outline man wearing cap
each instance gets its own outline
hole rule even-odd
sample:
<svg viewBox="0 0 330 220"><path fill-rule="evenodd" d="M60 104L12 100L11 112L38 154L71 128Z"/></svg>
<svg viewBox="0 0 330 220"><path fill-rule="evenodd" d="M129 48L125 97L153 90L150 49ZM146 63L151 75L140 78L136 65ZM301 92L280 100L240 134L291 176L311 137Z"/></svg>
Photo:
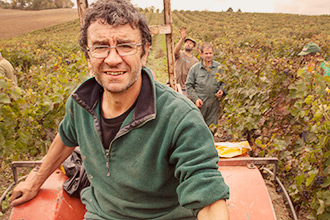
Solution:
<svg viewBox="0 0 330 220"><path fill-rule="evenodd" d="M321 51L320 47L316 44L312 42L307 44L306 44L302 50L298 55L301 56L303 56L304 60L305 63L309 63L312 59L314 57L319 57ZM324 76L330 76L330 68L326 66L324 62L321 62L317 67L318 70L322 71Z"/></svg>
<svg viewBox="0 0 330 220"><path fill-rule="evenodd" d="M187 34L186 28L181 26L180 31L181 37L175 48L174 53L175 59L175 63L176 79L178 84L180 84L183 94L187 96L186 90L185 88L185 84L189 70L194 64L198 62L197 58L193 56L192 52L196 45L196 41L190 38L186 38ZM180 51L180 50L184 42L184 51Z"/></svg>

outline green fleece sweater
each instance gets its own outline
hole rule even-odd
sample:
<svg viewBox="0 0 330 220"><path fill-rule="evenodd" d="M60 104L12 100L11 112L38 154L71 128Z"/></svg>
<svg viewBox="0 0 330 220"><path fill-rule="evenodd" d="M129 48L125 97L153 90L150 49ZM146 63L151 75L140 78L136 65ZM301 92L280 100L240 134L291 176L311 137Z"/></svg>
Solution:
<svg viewBox="0 0 330 220"><path fill-rule="evenodd" d="M142 72L143 79L142 88L135 108L125 120L115 138L110 144L109 151L104 150L101 140L100 117L99 113L101 94L103 90L99 84L92 78L83 83L69 98L66 105L66 114L59 128L62 141L68 146L80 146L83 161L91 186L82 191L81 198L87 209L85 219L167 219L194 219L198 211L204 207L220 199L228 199L229 191L217 167L218 157L211 133L205 124L199 111L187 98L164 85L152 80L151 72L144 68Z"/></svg>

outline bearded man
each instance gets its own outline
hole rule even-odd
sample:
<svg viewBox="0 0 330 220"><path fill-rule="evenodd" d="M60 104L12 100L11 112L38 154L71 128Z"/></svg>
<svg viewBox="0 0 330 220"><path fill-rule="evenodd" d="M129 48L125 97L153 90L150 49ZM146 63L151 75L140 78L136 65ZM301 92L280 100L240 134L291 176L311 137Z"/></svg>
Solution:
<svg viewBox="0 0 330 220"><path fill-rule="evenodd" d="M188 73L190 69L194 64L198 62L198 60L192 53L196 45L196 41L190 38L186 38L187 36L187 31L185 27L181 27L180 29L180 33L181 37L175 48L174 52L175 60L175 67L177 84L180 84L182 91L185 96L187 96L185 85ZM183 44L184 42L184 50L182 51L180 50Z"/></svg>

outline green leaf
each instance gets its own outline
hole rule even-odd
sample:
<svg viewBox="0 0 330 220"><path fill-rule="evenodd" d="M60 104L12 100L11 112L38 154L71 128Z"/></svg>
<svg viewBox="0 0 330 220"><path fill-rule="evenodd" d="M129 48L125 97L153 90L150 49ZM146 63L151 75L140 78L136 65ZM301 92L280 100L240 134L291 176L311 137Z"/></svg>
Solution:
<svg viewBox="0 0 330 220"><path fill-rule="evenodd" d="M6 104L12 103L11 102L10 98L5 94L1 93L0 93L0 102Z"/></svg>
<svg viewBox="0 0 330 220"><path fill-rule="evenodd" d="M307 219L312 220L317 220L317 217L315 213L312 212L306 216Z"/></svg>
<svg viewBox="0 0 330 220"><path fill-rule="evenodd" d="M323 200L318 199L319 204L320 206L317 210L317 215L320 215L324 213L325 209L325 205Z"/></svg>
<svg viewBox="0 0 330 220"><path fill-rule="evenodd" d="M304 182L305 178L304 174L302 174L296 177L295 178L297 187L300 187L303 182Z"/></svg>
<svg viewBox="0 0 330 220"><path fill-rule="evenodd" d="M317 110L315 114L314 115L314 119L316 120L320 120L321 119L323 115L321 111L322 110Z"/></svg>
<svg viewBox="0 0 330 220"><path fill-rule="evenodd" d="M4 79L0 79L0 88L8 88L8 84Z"/></svg>
<svg viewBox="0 0 330 220"><path fill-rule="evenodd" d="M325 188L330 186L330 178L328 177L322 185L321 183L321 187ZM330 198L329 197L329 199L330 199ZM329 200L329 202L330 202L330 201ZM330 204L329 203L329 205L330 205Z"/></svg>
<svg viewBox="0 0 330 220"><path fill-rule="evenodd" d="M306 180L306 185L307 187L312 183L315 178L316 174L317 176L318 171L316 170L312 170L314 171L310 171L309 174L308 172L309 176Z"/></svg>
<svg viewBox="0 0 330 220"><path fill-rule="evenodd" d="M323 190L322 195L323 193L322 198L326 199L325 200L325 204L328 208L330 205L330 191L328 190L324 191Z"/></svg>
<svg viewBox="0 0 330 220"><path fill-rule="evenodd" d="M20 87L16 86L11 90L11 95L15 100L19 98L23 95L24 92Z"/></svg>
<svg viewBox="0 0 330 220"><path fill-rule="evenodd" d="M310 104L314 98L314 96L312 95L308 95L304 101L306 104Z"/></svg>

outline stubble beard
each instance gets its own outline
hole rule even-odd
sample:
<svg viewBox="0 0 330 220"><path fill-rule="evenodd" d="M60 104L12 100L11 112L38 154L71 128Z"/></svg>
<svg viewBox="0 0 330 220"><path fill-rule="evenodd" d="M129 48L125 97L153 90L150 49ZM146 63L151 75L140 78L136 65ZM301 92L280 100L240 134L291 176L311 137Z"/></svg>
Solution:
<svg viewBox="0 0 330 220"><path fill-rule="evenodd" d="M128 83L121 86L122 87L117 88L117 86L115 85L116 88L112 88L112 86L107 86L106 83L109 83L109 82L104 81L101 80L101 77L97 77L104 73L98 74L94 74L95 76L95 78L99 85L100 85L104 88L103 89L110 93L117 94L117 95L125 92L130 88L136 83L138 79L141 74L142 68L142 66L139 66L141 67L137 69L133 72L130 73L135 77L129 78L129 79ZM117 83L114 81L112 82L110 82L111 83Z"/></svg>
<svg viewBox="0 0 330 220"><path fill-rule="evenodd" d="M185 50L187 52L191 52L193 49L189 47L185 47L184 51Z"/></svg>

